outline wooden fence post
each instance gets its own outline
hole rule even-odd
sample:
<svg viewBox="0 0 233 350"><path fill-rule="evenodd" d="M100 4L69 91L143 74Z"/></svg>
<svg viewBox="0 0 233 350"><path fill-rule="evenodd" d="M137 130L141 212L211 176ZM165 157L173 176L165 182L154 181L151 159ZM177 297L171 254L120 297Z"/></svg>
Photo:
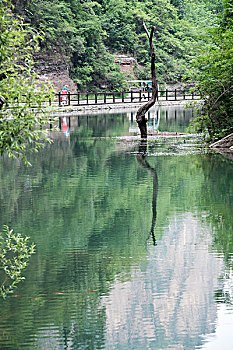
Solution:
<svg viewBox="0 0 233 350"><path fill-rule="evenodd" d="M124 102L124 89L122 92L122 102Z"/></svg>
<svg viewBox="0 0 233 350"><path fill-rule="evenodd" d="M121 100L123 103L125 99L124 98L124 89L121 94Z"/></svg>
<svg viewBox="0 0 233 350"><path fill-rule="evenodd" d="M175 100L177 100L177 90L175 88L175 94L174 97L175 95Z"/></svg>
<svg viewBox="0 0 233 350"><path fill-rule="evenodd" d="M98 96L96 91L95 93L95 104L99 103L98 102Z"/></svg>
<svg viewBox="0 0 233 350"><path fill-rule="evenodd" d="M104 104L106 104L106 91L105 89L104 96Z"/></svg>

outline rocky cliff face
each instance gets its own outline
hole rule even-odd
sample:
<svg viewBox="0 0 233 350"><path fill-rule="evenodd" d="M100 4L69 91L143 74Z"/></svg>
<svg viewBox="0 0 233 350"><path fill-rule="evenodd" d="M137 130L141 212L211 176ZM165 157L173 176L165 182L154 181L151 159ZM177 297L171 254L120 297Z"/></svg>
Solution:
<svg viewBox="0 0 233 350"><path fill-rule="evenodd" d="M121 73L125 73L129 74L134 75L134 68L137 62L136 62L135 58L130 56L124 55L115 55L115 63L120 66L120 71Z"/></svg>
<svg viewBox="0 0 233 350"><path fill-rule="evenodd" d="M69 63L66 58L62 56L57 54L52 56L47 53L39 53L34 56L35 64L35 69L39 76L39 80L42 82L51 82L57 93L61 90L64 85L68 85L70 93L77 93L77 87L74 81L70 78L69 73Z"/></svg>

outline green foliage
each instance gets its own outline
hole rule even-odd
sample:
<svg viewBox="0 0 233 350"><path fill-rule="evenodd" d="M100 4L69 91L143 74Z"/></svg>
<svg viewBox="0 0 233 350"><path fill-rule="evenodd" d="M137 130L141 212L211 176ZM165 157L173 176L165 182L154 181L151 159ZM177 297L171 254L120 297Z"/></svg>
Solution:
<svg viewBox="0 0 233 350"><path fill-rule="evenodd" d="M31 256L35 251L35 244L28 245L28 241L29 237L24 237L18 233L13 233L13 230L10 230L8 226L4 226L3 232L0 232L0 294L4 299L8 294L12 292L19 282L25 279L22 275L22 270L26 268L28 261Z"/></svg>
<svg viewBox="0 0 233 350"><path fill-rule="evenodd" d="M194 66L195 70L192 73L192 79L197 82L197 86L204 101L204 105L200 112L198 117L195 122L197 130L201 132L207 133L210 140L215 140L220 138L233 132L233 59L233 26L231 25L230 16L226 22L226 15L220 23L220 27L214 31L211 32L212 34L209 38L211 44L204 50L199 55L194 62Z"/></svg>
<svg viewBox="0 0 233 350"><path fill-rule="evenodd" d="M148 28L154 24L155 30L154 44L156 55L156 62L157 74L160 81L173 82L181 81L182 77L186 74L191 64L191 59L197 54L198 48L206 46L208 42L206 29L216 25L216 13L220 11L222 0L161 0L157 1L153 0L142 1L136 0L83 1L34 0L30 1L16 2L15 11L21 14L38 30L44 29L45 40L41 44L42 49L62 53L71 61L71 74L78 86L79 90L87 90L105 87L115 90L123 87L128 77L122 75L114 62L114 56L109 55L122 53L132 55L137 59L140 69L135 71L139 78L146 79L150 78L150 53L147 36L142 25L143 19L147 24Z"/></svg>
<svg viewBox="0 0 233 350"><path fill-rule="evenodd" d="M107 33L103 30L99 16L95 13L99 11L99 7L98 3L92 2L87 3L83 3L78 14L76 15L78 35L83 44L82 50L76 49L71 58L73 65L72 71L73 77L78 86L79 90L94 90L98 87L100 89L104 87L112 88L122 87L124 84L124 79L123 75L119 73L119 69L114 62L114 58L108 51L103 40ZM115 75L118 77L118 81L116 85Z"/></svg>
<svg viewBox="0 0 233 350"><path fill-rule="evenodd" d="M54 0L50 1L43 0L41 1L32 1L26 5L27 12L24 6L18 4L16 11L23 14L37 30L43 30L44 34L44 39L41 43L42 50L49 51L54 51L63 55L70 59L71 65L71 74L80 91L91 90L95 88L101 88L102 86L115 87L124 85L124 79L123 75L119 74L119 69L114 62L114 57L108 52L103 39L107 33L102 29L102 25L100 19L100 11L101 7L97 2L93 1L80 3L75 1L58 1ZM119 79L116 85L115 74Z"/></svg>
<svg viewBox="0 0 233 350"><path fill-rule="evenodd" d="M231 0L224 0L224 9L222 13L221 20L221 26L223 29L226 28L232 28L233 26L233 5Z"/></svg>
<svg viewBox="0 0 233 350"><path fill-rule="evenodd" d="M51 1L44 0L37 2L33 1L27 4L27 12L21 13L28 18L33 26L38 30L44 30L44 39L41 43L41 48L46 48L52 50L54 49L54 45L56 42L56 47L58 51L60 51L68 56L73 52L77 50L77 46L82 48L82 42L77 35L77 32L75 16L71 9L70 4L62 1ZM15 8L20 12L23 12L24 6Z"/></svg>
<svg viewBox="0 0 233 350"><path fill-rule="evenodd" d="M49 141L48 133L46 129L48 122L48 117L46 114L46 109L43 102L51 100L53 91L49 85L38 83L37 76L33 69L33 53L39 49L38 43L42 36L37 33L19 17L13 15L10 7L8 3L0 3L0 49L1 53L0 60L0 96L4 97L5 103L0 111L0 154L6 153L11 157L17 157L22 156L27 163L26 152L36 150L42 146L44 141ZM32 109L35 104L37 109Z"/></svg>

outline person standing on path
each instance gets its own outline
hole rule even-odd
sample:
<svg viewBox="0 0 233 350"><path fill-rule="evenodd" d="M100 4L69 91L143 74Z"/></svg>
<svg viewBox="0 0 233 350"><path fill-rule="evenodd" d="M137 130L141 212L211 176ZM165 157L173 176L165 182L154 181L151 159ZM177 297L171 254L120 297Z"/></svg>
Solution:
<svg viewBox="0 0 233 350"><path fill-rule="evenodd" d="M69 95L68 85L66 85L62 88L61 95L61 103L64 105L68 105L68 93Z"/></svg>

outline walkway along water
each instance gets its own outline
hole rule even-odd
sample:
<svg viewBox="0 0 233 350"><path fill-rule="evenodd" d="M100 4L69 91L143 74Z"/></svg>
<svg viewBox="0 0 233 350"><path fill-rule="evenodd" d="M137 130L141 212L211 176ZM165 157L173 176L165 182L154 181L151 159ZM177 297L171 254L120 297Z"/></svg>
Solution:
<svg viewBox="0 0 233 350"><path fill-rule="evenodd" d="M137 103L144 102L150 100L151 96L151 91L144 92L140 91L133 91L111 92L105 92L79 92L76 94L68 94L67 105L88 105L107 104L130 103ZM159 91L159 101L199 100L200 96L195 92L190 93L190 91L186 90L178 90L173 90ZM58 100L58 105L62 107L62 93L57 94ZM55 101L56 104L56 98Z"/></svg>
<svg viewBox="0 0 233 350"><path fill-rule="evenodd" d="M131 104L129 105L144 103L151 98L151 91L144 92L140 91L132 91L110 92L105 91L103 92L80 92L73 94L70 93L66 94L66 102L63 101L64 94L60 93L60 92L54 95L54 99L52 101L49 97L41 103L45 106L60 107L71 106L75 107L86 106L99 106L108 105ZM158 103L165 102L200 101L200 97L197 92L191 92L187 90L173 90L159 91L158 98ZM31 108L37 108L37 105L31 105ZM24 104L23 100L20 104Z"/></svg>

